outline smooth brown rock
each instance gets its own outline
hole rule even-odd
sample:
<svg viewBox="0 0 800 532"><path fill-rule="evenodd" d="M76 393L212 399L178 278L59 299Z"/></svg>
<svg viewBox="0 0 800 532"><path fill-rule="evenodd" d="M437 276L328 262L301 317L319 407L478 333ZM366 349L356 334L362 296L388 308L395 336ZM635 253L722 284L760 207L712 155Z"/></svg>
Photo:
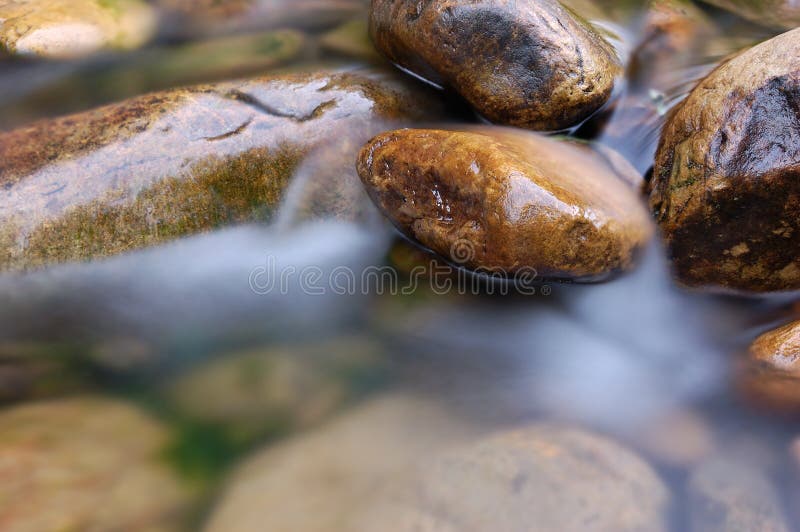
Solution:
<svg viewBox="0 0 800 532"><path fill-rule="evenodd" d="M800 25L800 4L795 0L702 0L708 3L727 10L751 21L767 26L782 29L792 29Z"/></svg>
<svg viewBox="0 0 800 532"><path fill-rule="evenodd" d="M741 461L723 457L718 457L701 464L693 470L688 481L689 517L692 532L786 532L790 530L780 504L780 497L771 481L758 469L745 464Z"/></svg>
<svg viewBox="0 0 800 532"><path fill-rule="evenodd" d="M418 474L418 468L439 450L467 438L475 431L433 401L406 393L399 392L380 397L351 411L314 431L265 449L243 463L230 479L215 510L204 528L208 532L260 532L265 530L303 532L370 532L378 530L398 530L395 521L379 520L377 527L367 516L374 516L381 500L393 500L397 485L407 486L410 478Z"/></svg>
<svg viewBox="0 0 800 532"><path fill-rule="evenodd" d="M670 116L662 132L651 186L650 203L666 240L678 279L686 285L721 290L764 292L800 288L800 170L800 53L800 33L798 29L771 39L724 63L702 81Z"/></svg>
<svg viewBox="0 0 800 532"><path fill-rule="evenodd" d="M4 410L0 414L0 510L0 529L9 532L138 530L157 531L180 530L192 496L161 460L160 454L169 436L162 426L132 406L119 401L89 396L33 403Z"/></svg>
<svg viewBox="0 0 800 532"><path fill-rule="evenodd" d="M588 145L549 138L530 132L493 127L482 127L464 131L404 129L385 133L376 137L362 149L358 162L358 172L373 200L401 231L447 259L471 269L482 269L509 275L535 268L538 277L580 280L599 280L633 265L636 253L647 241L652 232L649 218L630 182L630 168L623 178L614 171L614 165Z"/></svg>
<svg viewBox="0 0 800 532"><path fill-rule="evenodd" d="M621 68L616 52L600 33L553 0L522 2L511 0L372 0L370 34L379 51L395 63L435 83L453 87L480 113L492 122L540 130L560 130L576 125L600 108L610 97Z"/></svg>
<svg viewBox="0 0 800 532"><path fill-rule="evenodd" d="M232 223L265 219L302 157L322 141L335 137L340 130L369 132L372 120L434 119L442 111L438 101L427 91L380 73L360 71L281 75L154 93L84 113L40 122L0 135L0 269L26 269L51 263L104 256L158 243Z"/></svg>
<svg viewBox="0 0 800 532"><path fill-rule="evenodd" d="M445 452L433 464L426 467L424 477L412 497L416 503L410 508L399 507L396 514L384 513L383 517L393 524L393 530L404 531L421 530L477 532L491 530L496 532L579 530L616 531L668 531L666 519L670 498L669 490L653 469L638 456L610 439L573 427L539 424L495 434L471 444Z"/></svg>
<svg viewBox="0 0 800 532"><path fill-rule="evenodd" d="M157 22L155 13L151 7L139 0L0 0L0 49L15 55L33 55L59 58L80 56L104 48L135 48L145 43L154 33Z"/></svg>
<svg viewBox="0 0 800 532"><path fill-rule="evenodd" d="M800 412L800 321L796 321L760 335L750 346L747 359L740 375L740 386L749 399L759 406L782 412Z"/></svg>

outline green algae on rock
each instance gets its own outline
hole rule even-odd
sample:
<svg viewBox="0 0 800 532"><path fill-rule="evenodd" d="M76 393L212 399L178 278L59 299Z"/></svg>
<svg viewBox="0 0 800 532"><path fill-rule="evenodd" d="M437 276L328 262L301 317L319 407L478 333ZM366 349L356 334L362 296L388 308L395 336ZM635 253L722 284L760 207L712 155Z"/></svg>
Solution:
<svg viewBox="0 0 800 532"><path fill-rule="evenodd" d="M531 132L495 127L477 127L462 131L404 129L381 134L370 141L359 154L358 172L374 202L403 233L440 255L467 268L510 275L535 269L539 279L598 281L633 266L637 253L653 234L649 217L631 182L629 165L624 176L618 174L619 157L610 161L586 144L554 139Z"/></svg>
<svg viewBox="0 0 800 532"><path fill-rule="evenodd" d="M765 292L800 288L800 174L800 58L800 32L799 28L766 41L725 62L699 83L682 104L671 113L662 132L650 187L650 204L668 245L677 279L685 285L723 291Z"/></svg>
<svg viewBox="0 0 800 532"><path fill-rule="evenodd" d="M787 30L792 29L800 25L800 4L795 0L702 0L708 3L731 12L753 22L770 27Z"/></svg>
<svg viewBox="0 0 800 532"><path fill-rule="evenodd" d="M555 1L519 2L512 0L431 0L424 2L412 0L372 0L370 34L379 51L394 63L432 82L454 88L481 114L491 122L541 130L561 130L577 125L609 100L621 68L616 52L600 33Z"/></svg>
<svg viewBox="0 0 800 532"><path fill-rule="evenodd" d="M188 506L192 501L193 494L162 461L161 454L170 437L166 428L130 404L97 396L79 396L74 398L36 402L5 409L0 414L0 431L3 435L0 445L0 520L3 530L19 532L37 532L45 530L181 530Z"/></svg>
<svg viewBox="0 0 800 532"><path fill-rule="evenodd" d="M341 71L324 73L281 75L154 93L76 115L44 121L0 135L0 269L26 269L55 262L87 259L143 247L227 224L264 219L267 212L275 205L297 164L308 151L342 129L358 131L376 120L431 119L441 112L440 104L428 91L379 72Z"/></svg>
<svg viewBox="0 0 800 532"><path fill-rule="evenodd" d="M105 48L130 49L140 47L154 34L156 26L156 15L151 6L139 0L0 0L0 51L4 49L9 53L19 55L33 55L58 58L80 56Z"/></svg>

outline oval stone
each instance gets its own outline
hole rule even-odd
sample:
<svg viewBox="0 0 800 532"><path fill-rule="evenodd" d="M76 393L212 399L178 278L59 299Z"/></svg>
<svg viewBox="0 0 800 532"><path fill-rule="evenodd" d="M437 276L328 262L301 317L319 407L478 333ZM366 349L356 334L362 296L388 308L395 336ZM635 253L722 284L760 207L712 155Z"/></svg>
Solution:
<svg viewBox="0 0 800 532"><path fill-rule="evenodd" d="M374 202L402 232L447 259L471 269L489 270L495 274L514 274L535 269L540 278L596 281L632 266L636 253L648 240L651 234L649 216L628 179L614 171L621 163L621 157L611 161L585 144L549 138L535 133L495 127L484 127L461 131L403 129L378 135L363 148L358 158L358 172ZM626 176L636 172L628 168Z"/></svg>
<svg viewBox="0 0 800 532"><path fill-rule="evenodd" d="M379 51L396 64L437 84L450 86L458 92L481 114L492 122L540 130L560 130L576 125L597 110L609 99L621 67L614 49L597 31L554 1L520 2L513 0L373 0L370 19L370 33Z"/></svg>

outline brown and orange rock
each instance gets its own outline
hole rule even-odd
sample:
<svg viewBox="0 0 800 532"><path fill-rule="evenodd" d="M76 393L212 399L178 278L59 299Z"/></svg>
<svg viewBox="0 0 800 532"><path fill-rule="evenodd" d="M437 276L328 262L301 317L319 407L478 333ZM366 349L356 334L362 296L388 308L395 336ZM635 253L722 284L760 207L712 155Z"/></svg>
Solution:
<svg viewBox="0 0 800 532"><path fill-rule="evenodd" d="M472 269L486 269L510 274L532 268L543 278L595 281L632 266L636 253L648 240L652 232L649 217L627 177L618 174L613 163L585 144L549 138L535 133L496 127L478 127L461 131L404 129L385 133L376 137L363 148L358 159L358 172L372 199L401 231L442 256Z"/></svg>
<svg viewBox="0 0 800 532"><path fill-rule="evenodd" d="M126 251L232 223L263 219L278 199L302 155L341 129L352 131L370 127L372 120L433 119L442 109L433 93L376 72L351 71L276 76L155 93L80 114L40 122L0 135L0 269L26 269L55 262L86 259Z"/></svg>
<svg viewBox="0 0 800 532"><path fill-rule="evenodd" d="M800 28L767 41L722 64L696 87L681 106L672 112L662 133L651 183L650 203L669 247L676 275L685 285L722 290L764 292L800 288L800 159Z"/></svg>
<svg viewBox="0 0 800 532"><path fill-rule="evenodd" d="M621 68L616 52L600 33L555 1L519 2L515 0L372 0L370 33L379 51L395 63L435 83L454 88L480 113L492 122L540 130L560 130L576 125L600 108L610 97Z"/></svg>
<svg viewBox="0 0 800 532"><path fill-rule="evenodd" d="M800 412L800 321L796 321L760 335L750 346L745 364L740 376L740 386L748 397L759 406L782 412Z"/></svg>

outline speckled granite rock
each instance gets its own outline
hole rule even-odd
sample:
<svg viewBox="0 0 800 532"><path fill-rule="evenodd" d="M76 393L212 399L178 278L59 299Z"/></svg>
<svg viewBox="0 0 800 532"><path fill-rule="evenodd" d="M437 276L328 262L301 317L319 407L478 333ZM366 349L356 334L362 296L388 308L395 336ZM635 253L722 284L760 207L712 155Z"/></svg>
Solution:
<svg viewBox="0 0 800 532"><path fill-rule="evenodd" d="M447 259L471 269L481 269L509 275L533 268L539 277L590 281L603 279L615 272L632 267L636 253L648 240L652 232L650 220L631 183L634 172L627 166L622 177L611 162L588 145L549 138L531 132L493 127L481 127L462 131L404 129L385 133L374 138L361 150L357 169L372 199L401 231Z"/></svg>
<svg viewBox="0 0 800 532"><path fill-rule="evenodd" d="M762 292L800 288L800 220L796 215L800 206L800 94L800 32L798 28L756 46L721 65L699 84L669 118L663 130L651 182L650 203L667 242L678 279L686 285L721 290Z"/></svg>
<svg viewBox="0 0 800 532"><path fill-rule="evenodd" d="M0 269L25 269L55 262L87 259L130 250L236 222L263 219L277 201L299 160L321 141L334 137L339 129L355 131L368 127L371 120L433 119L442 111L438 101L429 92L384 74L356 71L273 76L155 93L80 114L39 122L30 126L0 134Z"/></svg>
<svg viewBox="0 0 800 532"><path fill-rule="evenodd" d="M555 1L520 2L513 0L372 0L370 32L378 50L395 63L437 84L452 86L480 113L492 122L540 130L557 130L576 125L599 108L609 99L621 67L615 51L600 33Z"/></svg>
<svg viewBox="0 0 800 532"><path fill-rule="evenodd" d="M0 51L4 49L11 54L53 57L70 57L83 55L104 48L136 48L148 40L154 33L157 21L154 10L144 2L136 0L0 0Z"/></svg>

